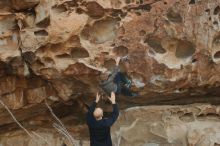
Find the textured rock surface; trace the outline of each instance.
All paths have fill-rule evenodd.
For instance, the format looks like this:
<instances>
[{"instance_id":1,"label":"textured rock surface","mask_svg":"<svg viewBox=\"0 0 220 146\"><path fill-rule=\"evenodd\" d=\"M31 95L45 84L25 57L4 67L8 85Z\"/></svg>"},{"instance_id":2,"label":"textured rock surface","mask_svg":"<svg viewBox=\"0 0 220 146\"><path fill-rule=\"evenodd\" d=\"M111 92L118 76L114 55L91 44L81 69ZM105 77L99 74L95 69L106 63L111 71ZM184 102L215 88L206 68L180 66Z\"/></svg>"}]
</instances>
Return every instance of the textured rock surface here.
<instances>
[{"instance_id":1,"label":"textured rock surface","mask_svg":"<svg viewBox=\"0 0 220 146\"><path fill-rule=\"evenodd\" d=\"M158 106L140 107L128 109L122 112L119 120L115 126L113 134L115 143L116 146L158 146L162 145L173 146L216 146L220 144L220 137L219 110L219 106L201 105L189 105L187 106Z\"/></svg>"},{"instance_id":2,"label":"textured rock surface","mask_svg":"<svg viewBox=\"0 0 220 146\"><path fill-rule=\"evenodd\" d=\"M146 97L151 93L176 94L201 95L207 94L211 90L219 86L219 24L219 1L195 1L195 3L186 1L174 1L170 0L164 1L116 1L112 2L96 1L63 1L55 0L51 1L47 0L25 0L19 1L13 0L1 2L1 21L0 25L1 35L1 48L0 52L1 66L1 78L2 82L1 95L15 96L15 98L24 98L24 102L19 105L14 106L15 109L31 103L38 103L54 92L54 95L65 101L76 98L79 94L84 95L94 94L97 90L99 74L107 70L111 70L114 64L111 54L114 50L119 56L124 56L128 55L130 63L122 62L121 66L133 81L133 89L139 92L141 96ZM32 82L32 78L38 79L41 81ZM42 99L37 99L39 95ZM50 87L51 92L48 91Z\"/></svg>"},{"instance_id":3,"label":"textured rock surface","mask_svg":"<svg viewBox=\"0 0 220 146\"><path fill-rule=\"evenodd\" d=\"M119 119L113 127L112 131L112 135L114 146L220 146L220 106L203 105L199 105L175 106L155 106L137 107L128 109L121 112ZM26 145L35 146L61 146L62 144L71 145L55 131L52 129L41 128L33 131L38 135L43 136L44 139L40 138L36 136L35 139L36 140L32 139L23 132L20 131L3 134L1 135L0 144L5 145L28 146ZM88 132L84 125L78 126L68 123L70 124L66 124L70 132L71 131L76 139L78 138L81 140L75 140L82 146L89 146L88 138L86 138L86 133Z\"/></svg>"},{"instance_id":4,"label":"textured rock surface","mask_svg":"<svg viewBox=\"0 0 220 146\"><path fill-rule=\"evenodd\" d=\"M7 0L0 0L0 92L1 100L15 113L18 120L25 123L39 116L46 119L48 111L44 103L45 98L55 109L62 106L66 108L56 109L61 118L69 117L69 114L78 114L83 112L78 110L83 96L86 102L90 102L98 89L99 73L112 70L115 64L112 55L113 50L119 56L128 56L130 62L121 62L121 68L132 79L132 89L141 95L136 99L129 99L120 96L118 100L122 109L134 106L157 104L188 104L200 102L219 104L220 98L220 64L220 0L113 0L109 1L101 0ZM0 106L0 125L3 131L10 131L18 128L4 108ZM75 108L70 108L66 104L74 104ZM75 117L78 122L83 119ZM63 112L70 109L73 112Z\"/></svg>"}]
</instances>

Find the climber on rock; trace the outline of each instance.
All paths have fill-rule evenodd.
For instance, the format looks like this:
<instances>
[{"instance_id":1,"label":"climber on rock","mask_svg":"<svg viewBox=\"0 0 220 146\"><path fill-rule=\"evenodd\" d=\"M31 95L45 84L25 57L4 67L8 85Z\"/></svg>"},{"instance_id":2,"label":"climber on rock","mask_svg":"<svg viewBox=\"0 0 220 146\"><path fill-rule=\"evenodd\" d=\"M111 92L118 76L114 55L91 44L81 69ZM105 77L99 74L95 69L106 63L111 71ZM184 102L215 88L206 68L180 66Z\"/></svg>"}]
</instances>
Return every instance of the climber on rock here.
<instances>
[{"instance_id":1,"label":"climber on rock","mask_svg":"<svg viewBox=\"0 0 220 146\"><path fill-rule=\"evenodd\" d=\"M87 124L89 128L90 136L90 146L112 146L112 142L110 132L110 128L114 123L117 119L119 115L119 110L115 100L115 94L114 92L111 93L111 97L108 97L112 104L113 108L112 116L109 118L103 118L103 110L100 108L96 108L96 106L99 101L101 97L97 92L96 99L88 109L87 115L86 116L87 120Z\"/></svg>"},{"instance_id":2,"label":"climber on rock","mask_svg":"<svg viewBox=\"0 0 220 146\"><path fill-rule=\"evenodd\" d=\"M100 85L103 90L104 90L109 96L111 92L115 92L117 94L121 94L125 96L134 97L138 96L137 95L137 94L130 91L131 83L131 82L127 77L126 75L121 72L120 73L119 64L121 59L122 58L118 57L114 60L116 61L116 66L113 71L109 74L104 74L106 73L101 74L100 79L101 77L101 81Z\"/></svg>"}]
</instances>

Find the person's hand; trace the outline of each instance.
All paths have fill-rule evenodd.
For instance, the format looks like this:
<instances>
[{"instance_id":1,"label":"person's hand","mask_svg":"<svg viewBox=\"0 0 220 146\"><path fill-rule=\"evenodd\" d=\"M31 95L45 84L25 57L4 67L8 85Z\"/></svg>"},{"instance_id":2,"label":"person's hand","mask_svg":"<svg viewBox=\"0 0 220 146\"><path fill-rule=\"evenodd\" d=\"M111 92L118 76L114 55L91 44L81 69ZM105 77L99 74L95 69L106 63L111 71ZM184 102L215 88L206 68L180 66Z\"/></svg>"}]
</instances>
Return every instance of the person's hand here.
<instances>
[{"instance_id":1,"label":"person's hand","mask_svg":"<svg viewBox=\"0 0 220 146\"><path fill-rule=\"evenodd\" d=\"M121 59L121 57L117 57L115 60L116 62L116 66L118 66Z\"/></svg>"},{"instance_id":2,"label":"person's hand","mask_svg":"<svg viewBox=\"0 0 220 146\"><path fill-rule=\"evenodd\" d=\"M101 96L97 91L96 97L96 101L94 102L98 103L101 97Z\"/></svg>"},{"instance_id":3,"label":"person's hand","mask_svg":"<svg viewBox=\"0 0 220 146\"><path fill-rule=\"evenodd\" d=\"M108 97L112 104L113 104L117 103L115 101L115 93L113 92L111 92L111 97Z\"/></svg>"}]
</instances>

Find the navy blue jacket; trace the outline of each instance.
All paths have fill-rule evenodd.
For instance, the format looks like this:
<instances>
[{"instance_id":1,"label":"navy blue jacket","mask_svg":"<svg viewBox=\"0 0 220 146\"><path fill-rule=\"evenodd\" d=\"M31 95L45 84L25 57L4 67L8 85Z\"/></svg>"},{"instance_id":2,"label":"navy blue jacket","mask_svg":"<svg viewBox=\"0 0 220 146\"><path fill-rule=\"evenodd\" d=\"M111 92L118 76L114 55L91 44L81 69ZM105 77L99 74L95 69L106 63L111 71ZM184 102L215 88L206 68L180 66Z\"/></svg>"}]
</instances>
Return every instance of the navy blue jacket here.
<instances>
[{"instance_id":1,"label":"navy blue jacket","mask_svg":"<svg viewBox=\"0 0 220 146\"><path fill-rule=\"evenodd\" d=\"M119 114L118 104L113 104L113 110L112 115L110 118L106 119L96 120L94 116L93 117L93 113L94 111L96 106L96 102L93 102L91 106L89 108L87 114L87 123L89 128L90 136L90 146L112 146L112 142L110 132L110 128L117 119Z\"/></svg>"}]
</instances>

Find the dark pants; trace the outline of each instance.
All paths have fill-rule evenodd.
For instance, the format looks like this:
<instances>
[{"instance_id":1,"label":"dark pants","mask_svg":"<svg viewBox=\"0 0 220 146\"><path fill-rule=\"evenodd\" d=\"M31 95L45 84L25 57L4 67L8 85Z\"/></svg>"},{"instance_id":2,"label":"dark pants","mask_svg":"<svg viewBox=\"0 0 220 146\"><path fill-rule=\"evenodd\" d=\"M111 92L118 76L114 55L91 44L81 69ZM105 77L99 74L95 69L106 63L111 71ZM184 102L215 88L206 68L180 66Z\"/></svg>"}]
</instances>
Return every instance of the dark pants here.
<instances>
[{"instance_id":1,"label":"dark pants","mask_svg":"<svg viewBox=\"0 0 220 146\"><path fill-rule=\"evenodd\" d=\"M124 74L120 72L118 72L115 77L114 81L117 85L117 89L116 94L121 94L127 96L132 96L132 93L129 88L128 88L124 85L127 84L128 80Z\"/></svg>"}]
</instances>

